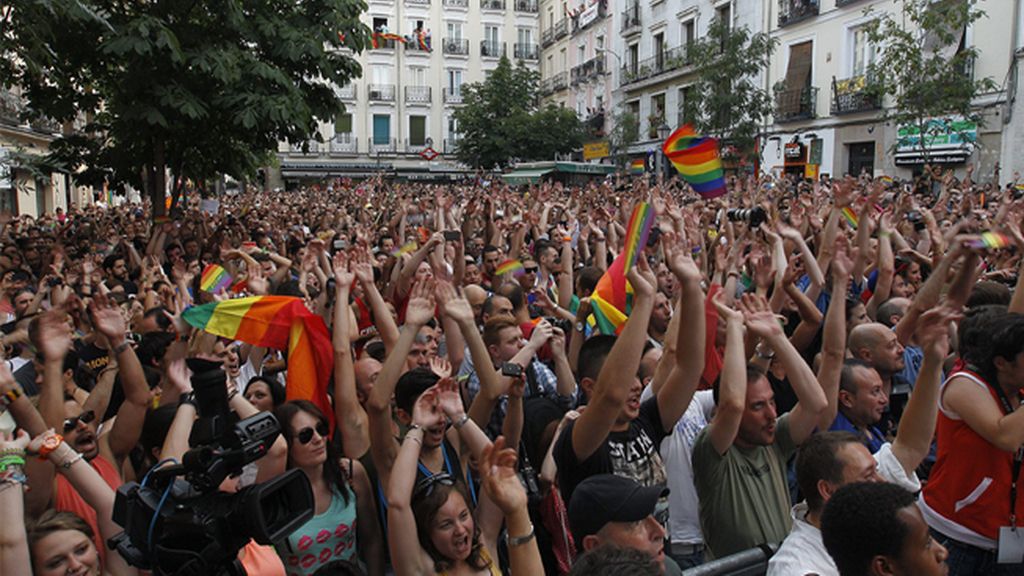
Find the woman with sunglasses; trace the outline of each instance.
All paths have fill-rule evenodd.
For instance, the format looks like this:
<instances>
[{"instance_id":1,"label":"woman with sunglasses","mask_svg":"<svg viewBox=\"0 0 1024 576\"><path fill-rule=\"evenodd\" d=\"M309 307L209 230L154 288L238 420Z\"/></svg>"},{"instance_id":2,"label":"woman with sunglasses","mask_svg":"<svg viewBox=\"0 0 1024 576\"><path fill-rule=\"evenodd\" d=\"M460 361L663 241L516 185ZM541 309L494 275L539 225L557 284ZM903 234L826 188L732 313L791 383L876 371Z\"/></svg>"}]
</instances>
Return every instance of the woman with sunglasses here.
<instances>
[{"instance_id":1,"label":"woman with sunglasses","mask_svg":"<svg viewBox=\"0 0 1024 576\"><path fill-rule=\"evenodd\" d=\"M511 569L514 574L544 574L527 508L527 497L516 472L516 452L506 448L503 436L492 445L477 425L463 411L457 383L447 377L418 398L413 409L413 423L403 442L391 473L388 497L388 534L396 576L460 575L499 576L497 539L504 519L507 523ZM478 461L483 491L475 518L463 486L448 474L434 474L417 481L417 470L425 430L443 424L447 416Z\"/></svg>"},{"instance_id":2,"label":"woman with sunglasses","mask_svg":"<svg viewBox=\"0 0 1024 576\"><path fill-rule=\"evenodd\" d=\"M383 550L372 492L366 471L359 462L341 457L339 448L331 437L325 416L313 403L303 400L293 400L274 410L288 444L287 469L298 468L305 473L311 484L315 502L315 516L278 545L277 549L289 575L310 575L323 565L334 560L363 560L370 576L383 575Z\"/></svg>"}]
</instances>

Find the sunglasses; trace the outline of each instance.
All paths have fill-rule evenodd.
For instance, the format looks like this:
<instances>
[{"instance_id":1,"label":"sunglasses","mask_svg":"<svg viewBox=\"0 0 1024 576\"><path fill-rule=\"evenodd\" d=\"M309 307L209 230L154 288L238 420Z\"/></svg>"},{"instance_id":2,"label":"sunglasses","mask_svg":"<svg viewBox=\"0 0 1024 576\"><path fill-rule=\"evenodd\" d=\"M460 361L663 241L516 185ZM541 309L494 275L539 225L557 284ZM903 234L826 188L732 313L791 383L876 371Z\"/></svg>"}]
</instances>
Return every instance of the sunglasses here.
<instances>
[{"instance_id":1,"label":"sunglasses","mask_svg":"<svg viewBox=\"0 0 1024 576\"><path fill-rule=\"evenodd\" d=\"M432 475L419 480L415 486L413 493L414 498L422 498L429 497L432 493L437 485L441 485L449 487L454 486L455 480L452 476L446 473L441 473Z\"/></svg>"},{"instance_id":2,"label":"sunglasses","mask_svg":"<svg viewBox=\"0 0 1024 576\"><path fill-rule=\"evenodd\" d=\"M524 267L524 272L528 274L532 273L536 273L538 271L538 267L534 266L536 267Z\"/></svg>"},{"instance_id":3,"label":"sunglasses","mask_svg":"<svg viewBox=\"0 0 1024 576\"><path fill-rule=\"evenodd\" d=\"M87 410L75 417L64 419L63 428L65 434L73 430L77 427L78 422L81 422L85 424L92 422L95 418L95 412L91 410Z\"/></svg>"},{"instance_id":4,"label":"sunglasses","mask_svg":"<svg viewBox=\"0 0 1024 576\"><path fill-rule=\"evenodd\" d=\"M294 437L303 445L307 444L313 439L314 430L321 438L327 438L329 431L328 427L325 423L321 422L315 428L309 427L304 428L296 433Z\"/></svg>"}]
</instances>

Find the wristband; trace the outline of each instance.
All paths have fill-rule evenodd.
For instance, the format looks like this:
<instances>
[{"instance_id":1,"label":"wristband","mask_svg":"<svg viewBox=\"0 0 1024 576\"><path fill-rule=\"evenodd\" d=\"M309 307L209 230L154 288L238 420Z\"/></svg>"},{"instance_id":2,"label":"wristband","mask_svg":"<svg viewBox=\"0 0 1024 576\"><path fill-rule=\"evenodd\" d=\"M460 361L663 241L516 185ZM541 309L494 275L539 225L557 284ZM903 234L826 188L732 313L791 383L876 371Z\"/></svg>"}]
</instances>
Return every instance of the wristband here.
<instances>
[{"instance_id":1,"label":"wristband","mask_svg":"<svg viewBox=\"0 0 1024 576\"><path fill-rule=\"evenodd\" d=\"M10 470L0 473L0 485L17 483L23 485L27 483L27 476L21 471Z\"/></svg>"},{"instance_id":2,"label":"wristband","mask_svg":"<svg viewBox=\"0 0 1024 576\"><path fill-rule=\"evenodd\" d=\"M131 341L126 338L122 343L117 345L113 350L113 353L115 357L119 355L127 349L131 345Z\"/></svg>"},{"instance_id":3,"label":"wristband","mask_svg":"<svg viewBox=\"0 0 1024 576\"><path fill-rule=\"evenodd\" d=\"M25 463L24 455L8 454L0 457L0 472L7 471L11 467L15 466L22 467Z\"/></svg>"},{"instance_id":4,"label":"wristband","mask_svg":"<svg viewBox=\"0 0 1024 576\"><path fill-rule=\"evenodd\" d=\"M195 393L192 391L184 393L180 395L178 402L179 409L181 405L186 404L193 406L194 408L197 407L195 399Z\"/></svg>"},{"instance_id":5,"label":"wristband","mask_svg":"<svg viewBox=\"0 0 1024 576\"><path fill-rule=\"evenodd\" d=\"M0 398L0 407L7 407L23 395L22 391L17 388L12 388L12 389L3 394Z\"/></svg>"},{"instance_id":6,"label":"wristband","mask_svg":"<svg viewBox=\"0 0 1024 576\"><path fill-rule=\"evenodd\" d=\"M78 452L74 452L74 456L71 458L60 463L59 465L62 469L66 470L70 470L73 465L83 459L83 454Z\"/></svg>"},{"instance_id":7,"label":"wristband","mask_svg":"<svg viewBox=\"0 0 1024 576\"><path fill-rule=\"evenodd\" d=\"M506 542L509 547L515 547L527 543L535 538L535 530L533 524L531 523L529 531L525 536L513 537L506 533Z\"/></svg>"},{"instance_id":8,"label":"wristband","mask_svg":"<svg viewBox=\"0 0 1024 576\"><path fill-rule=\"evenodd\" d=\"M460 430L469 420L468 414L464 413L461 418L457 421L453 423L453 427L457 430Z\"/></svg>"}]
</instances>

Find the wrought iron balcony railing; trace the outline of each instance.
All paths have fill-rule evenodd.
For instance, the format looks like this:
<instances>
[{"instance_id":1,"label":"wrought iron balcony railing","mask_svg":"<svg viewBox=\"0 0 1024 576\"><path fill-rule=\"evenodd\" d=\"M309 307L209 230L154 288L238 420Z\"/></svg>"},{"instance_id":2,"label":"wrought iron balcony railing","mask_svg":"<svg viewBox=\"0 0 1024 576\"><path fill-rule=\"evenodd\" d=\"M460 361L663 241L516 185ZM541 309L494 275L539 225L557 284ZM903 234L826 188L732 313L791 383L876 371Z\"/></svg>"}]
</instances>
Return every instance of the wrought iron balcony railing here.
<instances>
[{"instance_id":1,"label":"wrought iron balcony railing","mask_svg":"<svg viewBox=\"0 0 1024 576\"><path fill-rule=\"evenodd\" d=\"M487 40L481 40L481 56L483 57L500 58L506 54L506 44L507 43Z\"/></svg>"},{"instance_id":2,"label":"wrought iron balcony railing","mask_svg":"<svg viewBox=\"0 0 1024 576\"><path fill-rule=\"evenodd\" d=\"M529 43L514 43L514 58L522 60L539 60L539 49L537 44Z\"/></svg>"},{"instance_id":3,"label":"wrought iron balcony railing","mask_svg":"<svg viewBox=\"0 0 1024 576\"><path fill-rule=\"evenodd\" d=\"M452 39L445 39L443 46L443 53L453 55L469 55L469 39L455 38Z\"/></svg>"},{"instance_id":4,"label":"wrought iron balcony railing","mask_svg":"<svg viewBox=\"0 0 1024 576\"><path fill-rule=\"evenodd\" d=\"M877 94L868 89L869 82L865 75L860 75L849 78L836 80L833 76L832 89L831 114L838 115L876 110L881 108L881 100Z\"/></svg>"},{"instance_id":5,"label":"wrought iron balcony railing","mask_svg":"<svg viewBox=\"0 0 1024 576\"><path fill-rule=\"evenodd\" d=\"M430 86L405 86L405 103L420 103L429 104L432 99L432 91Z\"/></svg>"},{"instance_id":6,"label":"wrought iron balcony railing","mask_svg":"<svg viewBox=\"0 0 1024 576\"><path fill-rule=\"evenodd\" d=\"M778 27L787 26L819 14L819 4L820 0L779 0L779 6Z\"/></svg>"},{"instance_id":7,"label":"wrought iron balcony railing","mask_svg":"<svg viewBox=\"0 0 1024 576\"><path fill-rule=\"evenodd\" d=\"M775 113L774 117L777 122L784 122L816 118L816 103L818 91L818 87L807 87L794 89L784 89L775 92Z\"/></svg>"},{"instance_id":8,"label":"wrought iron balcony railing","mask_svg":"<svg viewBox=\"0 0 1024 576\"><path fill-rule=\"evenodd\" d=\"M391 102L395 101L395 85L391 84L370 84L368 87L368 100L373 101Z\"/></svg>"}]
</instances>

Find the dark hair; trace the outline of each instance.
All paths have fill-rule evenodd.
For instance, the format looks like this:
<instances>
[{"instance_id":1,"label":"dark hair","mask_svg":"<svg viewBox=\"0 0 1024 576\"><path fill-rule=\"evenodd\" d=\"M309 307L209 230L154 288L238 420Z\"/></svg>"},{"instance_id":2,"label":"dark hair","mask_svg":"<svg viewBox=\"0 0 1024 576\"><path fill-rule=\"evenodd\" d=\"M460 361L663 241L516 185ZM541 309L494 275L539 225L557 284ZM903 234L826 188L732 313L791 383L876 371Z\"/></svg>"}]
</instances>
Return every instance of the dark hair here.
<instances>
[{"instance_id":1,"label":"dark hair","mask_svg":"<svg viewBox=\"0 0 1024 576\"><path fill-rule=\"evenodd\" d=\"M857 394L857 381L855 373L855 368L865 368L871 370L875 370L873 366L865 361L854 358L849 358L844 360L840 376L840 390L853 394Z\"/></svg>"},{"instance_id":2,"label":"dark hair","mask_svg":"<svg viewBox=\"0 0 1024 576\"><path fill-rule=\"evenodd\" d=\"M987 353L980 363L981 373L992 385L998 385L995 362L996 358L1011 360L1024 350L1024 315L1016 313L1007 313L994 318L989 325L991 332L991 340Z\"/></svg>"},{"instance_id":3,"label":"dark hair","mask_svg":"<svg viewBox=\"0 0 1024 576\"><path fill-rule=\"evenodd\" d=\"M145 311L143 318L155 318L155 321L160 330L165 331L169 329L172 325L172 321L164 312L169 312L167 308L163 306L157 306Z\"/></svg>"},{"instance_id":4,"label":"dark hair","mask_svg":"<svg viewBox=\"0 0 1024 576\"><path fill-rule=\"evenodd\" d=\"M581 381L585 378L596 380L603 366L605 360L616 342L616 336L600 334L587 339L583 344L580 350L578 358L579 380Z\"/></svg>"},{"instance_id":5,"label":"dark hair","mask_svg":"<svg viewBox=\"0 0 1024 576\"><path fill-rule=\"evenodd\" d=\"M499 251L497 247L492 245L487 245L482 249L482 254L486 254Z\"/></svg>"},{"instance_id":6,"label":"dark hair","mask_svg":"<svg viewBox=\"0 0 1024 576\"><path fill-rule=\"evenodd\" d=\"M749 362L746 367L746 381L747 387L751 383L767 377L767 372L760 367ZM720 395L721 373L712 386L712 396L714 404L717 406L719 402Z\"/></svg>"},{"instance_id":7,"label":"dark hair","mask_svg":"<svg viewBox=\"0 0 1024 576\"><path fill-rule=\"evenodd\" d=\"M984 305L968 309L960 323L959 330L959 350L961 359L966 363L979 369L991 349L992 337L992 325L995 320L1007 315L1007 305Z\"/></svg>"},{"instance_id":8,"label":"dark hair","mask_svg":"<svg viewBox=\"0 0 1024 576\"><path fill-rule=\"evenodd\" d=\"M613 545L601 545L581 555L572 566L568 576L661 576L662 568L649 553L633 548L626 548Z\"/></svg>"},{"instance_id":9,"label":"dark hair","mask_svg":"<svg viewBox=\"0 0 1024 576\"><path fill-rule=\"evenodd\" d=\"M286 401L286 394L284 386L274 377L261 375L255 375L247 382L243 396L247 393L248 389L255 383L264 383L268 387L274 408L276 408L281 405Z\"/></svg>"},{"instance_id":10,"label":"dark hair","mask_svg":"<svg viewBox=\"0 0 1024 576\"><path fill-rule=\"evenodd\" d=\"M843 431L827 431L814 434L800 446L796 460L796 479L811 511L820 511L825 503L818 490L817 485L821 479L836 485L842 484L844 464L838 456L839 449L848 443L858 444L862 441L854 433Z\"/></svg>"},{"instance_id":11,"label":"dark hair","mask_svg":"<svg viewBox=\"0 0 1024 576\"><path fill-rule=\"evenodd\" d=\"M498 297L508 299L508 298L501 294L492 294L487 296L483 303L481 310L481 315L486 315L491 316L494 312L494 299Z\"/></svg>"},{"instance_id":12,"label":"dark hair","mask_svg":"<svg viewBox=\"0 0 1024 576\"><path fill-rule=\"evenodd\" d=\"M914 505L916 498L913 493L895 484L884 482L860 482L841 487L826 504L821 520L821 529L824 545L835 562L841 576L863 576L869 572L871 561L877 556L900 557L909 532L908 527L899 517L899 511Z\"/></svg>"},{"instance_id":13,"label":"dark hair","mask_svg":"<svg viewBox=\"0 0 1024 576\"><path fill-rule=\"evenodd\" d=\"M1011 292L1008 286L1002 283L987 280L983 280L976 283L973 287L966 303L966 307L969 309L985 305L999 305L1008 306L1011 301Z\"/></svg>"},{"instance_id":14,"label":"dark hair","mask_svg":"<svg viewBox=\"0 0 1024 576\"><path fill-rule=\"evenodd\" d=\"M175 336L166 332L151 332L143 335L141 341L136 349L139 361L144 366L150 366L161 361L170 345L174 342Z\"/></svg>"},{"instance_id":15,"label":"dark hair","mask_svg":"<svg viewBox=\"0 0 1024 576\"><path fill-rule=\"evenodd\" d=\"M125 256L124 256L119 253L115 252L105 257L102 263L102 267L106 270L111 270L115 267L117 260L126 260Z\"/></svg>"},{"instance_id":16,"label":"dark hair","mask_svg":"<svg viewBox=\"0 0 1024 576\"><path fill-rule=\"evenodd\" d=\"M137 476L140 477L146 473L151 466L155 465L158 459L152 455L154 448L160 449L173 422L177 409L177 403L163 405L146 413L139 440L143 453Z\"/></svg>"},{"instance_id":17,"label":"dark hair","mask_svg":"<svg viewBox=\"0 0 1024 576\"><path fill-rule=\"evenodd\" d=\"M366 574L358 564L347 560L336 559L318 568L313 574L313 576L365 576Z\"/></svg>"},{"instance_id":18,"label":"dark hair","mask_svg":"<svg viewBox=\"0 0 1024 576\"><path fill-rule=\"evenodd\" d=\"M594 266L586 266L579 271L576 278L577 286L578 291L588 295L592 293L603 274L601 270Z\"/></svg>"},{"instance_id":19,"label":"dark hair","mask_svg":"<svg viewBox=\"0 0 1024 576\"><path fill-rule=\"evenodd\" d=\"M415 402L419 398L422 393L434 385L440 379L437 374L426 368L418 367L407 372L400 377L395 388L395 401L396 407L406 412L411 416Z\"/></svg>"},{"instance_id":20,"label":"dark hair","mask_svg":"<svg viewBox=\"0 0 1024 576\"><path fill-rule=\"evenodd\" d=\"M328 425L327 419L318 407L308 400L291 400L275 408L274 413L279 423L282 433L290 447L296 432L292 424L295 417L299 412L304 412L314 417L320 424ZM323 465L323 476L328 485L337 488L346 506L349 504L349 492L348 481L341 467L340 462L342 455L333 437L326 439L326 459ZM291 468L291 459L289 453L288 468Z\"/></svg>"},{"instance_id":21,"label":"dark hair","mask_svg":"<svg viewBox=\"0 0 1024 576\"><path fill-rule=\"evenodd\" d=\"M440 508L445 504L452 493L457 493L469 507L470 500L460 482L449 485L434 482L433 489L427 493L413 494L411 505L416 524L418 538L421 546L434 561L434 569L438 574L453 568L454 564L450 559L442 555L433 544L430 533L435 519ZM484 561L482 557L483 545L480 541L480 529L474 517L474 529L472 539L472 549L466 563L478 571L488 568L493 560Z\"/></svg>"},{"instance_id":22,"label":"dark hair","mask_svg":"<svg viewBox=\"0 0 1024 576\"><path fill-rule=\"evenodd\" d=\"M557 249L552 242L543 239L537 241L534 247L533 254L534 258L539 262L541 256L546 249L551 248L555 248L557 253Z\"/></svg>"}]
</instances>

